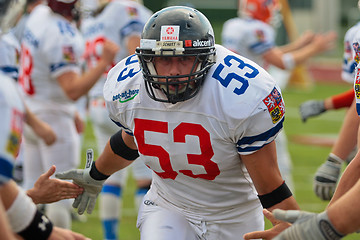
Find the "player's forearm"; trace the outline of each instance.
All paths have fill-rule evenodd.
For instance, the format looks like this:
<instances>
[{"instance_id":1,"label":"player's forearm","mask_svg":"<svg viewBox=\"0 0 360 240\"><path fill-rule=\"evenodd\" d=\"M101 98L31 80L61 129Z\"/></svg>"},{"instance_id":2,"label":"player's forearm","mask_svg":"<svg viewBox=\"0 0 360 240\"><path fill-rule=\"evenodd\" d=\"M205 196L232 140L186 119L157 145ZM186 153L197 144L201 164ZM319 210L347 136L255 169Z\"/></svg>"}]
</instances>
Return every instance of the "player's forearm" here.
<instances>
[{"instance_id":1,"label":"player's forearm","mask_svg":"<svg viewBox=\"0 0 360 240\"><path fill-rule=\"evenodd\" d=\"M354 158L346 168L342 176L341 177L333 197L332 198L328 206L329 207L333 204L355 185L360 177L360 153L358 152L356 156Z\"/></svg>"},{"instance_id":2,"label":"player's forearm","mask_svg":"<svg viewBox=\"0 0 360 240\"><path fill-rule=\"evenodd\" d=\"M292 52L293 58L296 65L301 64L302 64L310 58L320 53L316 46L310 44L298 50Z\"/></svg>"},{"instance_id":3,"label":"player's forearm","mask_svg":"<svg viewBox=\"0 0 360 240\"><path fill-rule=\"evenodd\" d=\"M268 208L269 211L271 211L275 209L292 210L300 210L300 208L298 204L293 196L292 196L285 199L279 203L272 206L273 207Z\"/></svg>"},{"instance_id":4,"label":"player's forearm","mask_svg":"<svg viewBox=\"0 0 360 240\"><path fill-rule=\"evenodd\" d=\"M0 187L0 196L5 210L8 210L13 203L17 196L19 192L17 184L12 180L11 180Z\"/></svg>"},{"instance_id":5,"label":"player's forearm","mask_svg":"<svg viewBox=\"0 0 360 240\"><path fill-rule=\"evenodd\" d=\"M100 172L105 175L110 175L116 172L117 171L122 169L126 167L132 163L132 161L129 161L121 157L114 153L110 145L108 141L103 151L95 163L98 170Z\"/></svg>"},{"instance_id":6,"label":"player's forearm","mask_svg":"<svg viewBox=\"0 0 360 240\"><path fill-rule=\"evenodd\" d=\"M73 100L77 100L81 97L87 94L88 92L95 84L101 77L104 73L109 65L106 61L100 60L94 68L92 68L79 77L79 78L76 84L78 86L75 86L69 91L68 96Z\"/></svg>"},{"instance_id":7,"label":"player's forearm","mask_svg":"<svg viewBox=\"0 0 360 240\"><path fill-rule=\"evenodd\" d=\"M283 53L287 53L292 52L297 50L301 47L299 42L294 41L296 42L292 42L288 44L281 46L278 47L281 52Z\"/></svg>"},{"instance_id":8,"label":"player's forearm","mask_svg":"<svg viewBox=\"0 0 360 240\"><path fill-rule=\"evenodd\" d=\"M0 230L2 237L2 239L12 240L16 239L12 231L6 216L6 213L1 201L1 198L0 201Z\"/></svg>"},{"instance_id":9,"label":"player's forearm","mask_svg":"<svg viewBox=\"0 0 360 240\"><path fill-rule=\"evenodd\" d=\"M353 188L352 188L340 198L330 206L328 207L327 212L328 216L330 220L338 231L344 234L349 234L354 232L360 229L360 219L359 217L360 213L360 209L358 206L358 199L360 195L360 181L359 179Z\"/></svg>"}]
</instances>

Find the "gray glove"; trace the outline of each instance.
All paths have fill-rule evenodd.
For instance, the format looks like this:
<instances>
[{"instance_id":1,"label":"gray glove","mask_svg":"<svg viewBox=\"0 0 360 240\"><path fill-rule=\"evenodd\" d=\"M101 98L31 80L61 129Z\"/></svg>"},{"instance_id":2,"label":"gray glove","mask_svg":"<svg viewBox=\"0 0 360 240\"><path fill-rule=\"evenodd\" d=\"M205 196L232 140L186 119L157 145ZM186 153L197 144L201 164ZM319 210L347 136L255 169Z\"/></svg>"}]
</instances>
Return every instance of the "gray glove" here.
<instances>
[{"instance_id":1,"label":"gray glove","mask_svg":"<svg viewBox=\"0 0 360 240\"><path fill-rule=\"evenodd\" d=\"M316 213L305 212L305 211L292 210L284 211L286 210L275 209L273 212L274 217L280 220L289 222L294 224L286 229L272 240L336 240L340 239L345 236L336 230L330 221L326 212L326 211L318 214Z\"/></svg>"},{"instance_id":2,"label":"gray glove","mask_svg":"<svg viewBox=\"0 0 360 240\"><path fill-rule=\"evenodd\" d=\"M75 169L64 172L58 173L55 176L60 179L69 180L73 180L74 183L84 188L84 192L77 197L74 201L72 206L75 208L78 208L78 214L82 215L87 208L87 213L91 214L95 206L97 196L101 192L103 183L106 181L104 180L97 180L93 179L90 175L90 171L93 164L93 150L88 148L87 153L87 158L86 165L84 170L80 169Z\"/></svg>"},{"instance_id":3,"label":"gray glove","mask_svg":"<svg viewBox=\"0 0 360 240\"><path fill-rule=\"evenodd\" d=\"M303 122L307 122L305 121L310 117L316 116L326 111L323 100L310 100L305 102L300 105L300 114Z\"/></svg>"},{"instance_id":4,"label":"gray glove","mask_svg":"<svg viewBox=\"0 0 360 240\"><path fill-rule=\"evenodd\" d=\"M326 162L324 163L320 166L315 174L313 185L313 189L315 193L320 199L325 200L330 200L332 197L334 193L336 188L337 182L340 176L340 172L342 167L342 161L337 157L333 154L330 154Z\"/></svg>"}]
</instances>

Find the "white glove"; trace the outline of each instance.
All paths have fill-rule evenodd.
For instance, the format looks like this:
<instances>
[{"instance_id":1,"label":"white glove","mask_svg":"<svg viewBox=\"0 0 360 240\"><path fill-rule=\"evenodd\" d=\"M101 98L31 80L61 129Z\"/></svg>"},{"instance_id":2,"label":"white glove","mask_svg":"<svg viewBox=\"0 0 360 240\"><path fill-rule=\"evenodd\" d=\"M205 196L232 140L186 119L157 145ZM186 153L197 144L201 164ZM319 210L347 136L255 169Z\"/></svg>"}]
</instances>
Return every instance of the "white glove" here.
<instances>
[{"instance_id":1,"label":"white glove","mask_svg":"<svg viewBox=\"0 0 360 240\"><path fill-rule=\"evenodd\" d=\"M300 105L300 114L303 122L307 122L305 121L310 117L316 116L326 111L324 104L324 101L320 100L310 100L305 102Z\"/></svg>"},{"instance_id":2,"label":"white glove","mask_svg":"<svg viewBox=\"0 0 360 240\"><path fill-rule=\"evenodd\" d=\"M313 185L313 189L315 193L320 199L325 200L330 200L334 194L337 182L340 176L340 173L342 166L343 161L335 155L334 154L330 154L326 162L324 163L320 166L315 174Z\"/></svg>"},{"instance_id":3,"label":"white glove","mask_svg":"<svg viewBox=\"0 0 360 240\"><path fill-rule=\"evenodd\" d=\"M101 192L103 184L106 180L96 180L92 178L89 174L93 163L93 150L88 148L87 153L87 158L86 165L84 170L80 169L75 169L60 173L57 173L55 176L60 179L69 180L73 180L74 183L84 188L84 192L77 197L74 201L72 206L75 208L78 208L78 214L82 215L87 208L87 213L91 214L95 206L97 196Z\"/></svg>"},{"instance_id":4,"label":"white glove","mask_svg":"<svg viewBox=\"0 0 360 240\"><path fill-rule=\"evenodd\" d=\"M274 218L291 223L293 223L293 225L286 229L273 239L274 240L336 240L340 239L345 236L336 230L330 221L326 212L326 211L318 214L316 213L305 212L305 211L292 210L284 211L286 210L275 209L273 212Z\"/></svg>"}]
</instances>

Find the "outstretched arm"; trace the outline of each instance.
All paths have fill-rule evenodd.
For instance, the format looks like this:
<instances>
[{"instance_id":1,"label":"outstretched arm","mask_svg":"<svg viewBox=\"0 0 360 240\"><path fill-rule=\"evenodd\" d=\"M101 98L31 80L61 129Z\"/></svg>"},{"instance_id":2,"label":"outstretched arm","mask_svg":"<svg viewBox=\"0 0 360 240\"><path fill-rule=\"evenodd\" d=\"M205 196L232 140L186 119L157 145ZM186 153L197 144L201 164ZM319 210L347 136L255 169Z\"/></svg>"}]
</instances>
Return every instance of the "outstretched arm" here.
<instances>
[{"instance_id":1,"label":"outstretched arm","mask_svg":"<svg viewBox=\"0 0 360 240\"><path fill-rule=\"evenodd\" d=\"M271 211L276 208L285 209L299 209L298 205L291 193L287 188L281 175L277 163L275 142L273 141L251 155L241 156L241 158L245 165L253 181L258 193L260 199L263 199L262 203L264 207ZM273 221L274 227L268 230L248 233L244 235L244 239L270 239L289 226L289 224L281 221ZM276 197L277 201L270 201L267 199L275 199Z\"/></svg>"}]
</instances>

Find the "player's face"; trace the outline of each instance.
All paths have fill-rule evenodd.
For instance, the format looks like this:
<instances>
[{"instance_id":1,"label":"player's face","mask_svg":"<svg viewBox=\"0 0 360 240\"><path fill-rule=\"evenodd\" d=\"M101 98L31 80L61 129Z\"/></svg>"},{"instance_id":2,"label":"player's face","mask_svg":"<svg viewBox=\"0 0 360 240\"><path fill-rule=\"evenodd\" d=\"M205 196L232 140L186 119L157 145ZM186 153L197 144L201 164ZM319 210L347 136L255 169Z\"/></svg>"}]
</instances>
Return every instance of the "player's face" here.
<instances>
[{"instance_id":1,"label":"player's face","mask_svg":"<svg viewBox=\"0 0 360 240\"><path fill-rule=\"evenodd\" d=\"M195 56L182 56L180 57L155 57L154 60L154 65L158 75L163 76L177 76L190 74L192 72L196 69L196 65L194 68L195 57L196 58ZM187 85L176 84L178 85L170 85L169 88L170 92L175 91L181 92L181 90L185 89ZM190 79L187 77L183 77L185 78L180 78L173 81L186 81ZM166 82L166 79L159 78L159 82ZM171 79L170 82L172 81Z\"/></svg>"}]
</instances>

